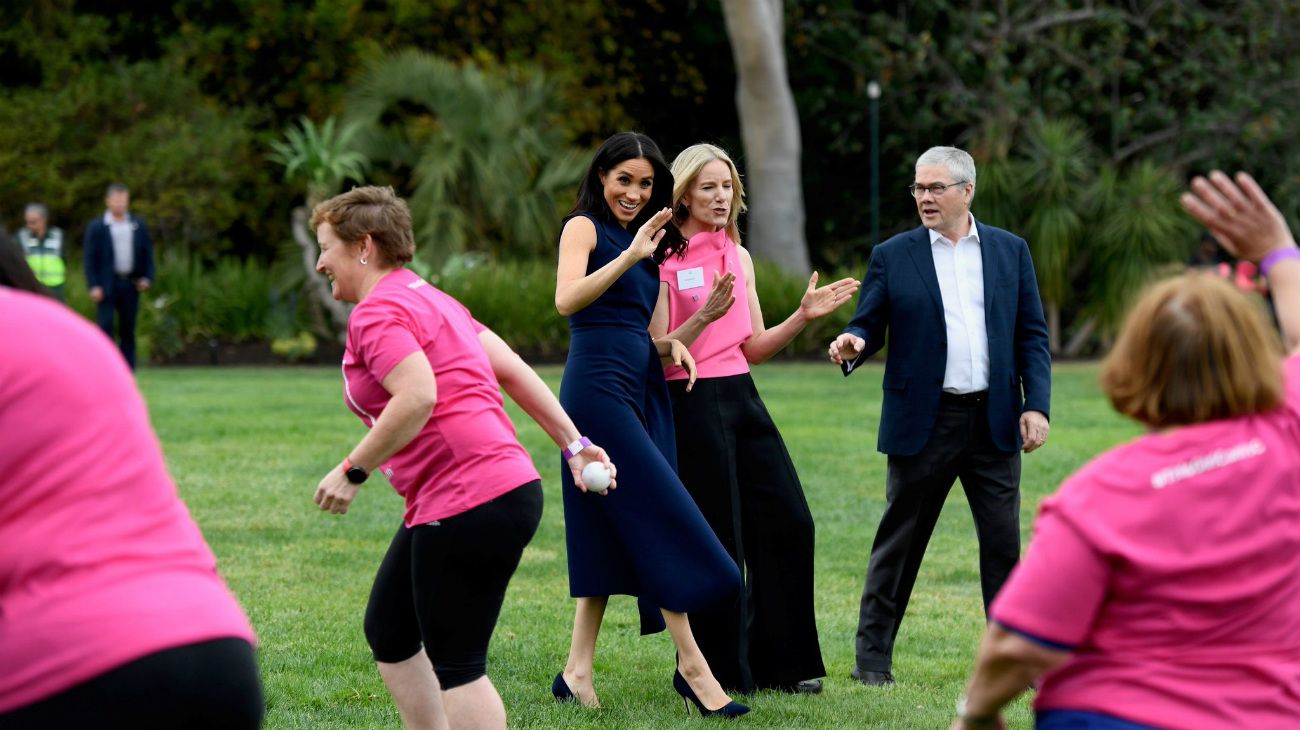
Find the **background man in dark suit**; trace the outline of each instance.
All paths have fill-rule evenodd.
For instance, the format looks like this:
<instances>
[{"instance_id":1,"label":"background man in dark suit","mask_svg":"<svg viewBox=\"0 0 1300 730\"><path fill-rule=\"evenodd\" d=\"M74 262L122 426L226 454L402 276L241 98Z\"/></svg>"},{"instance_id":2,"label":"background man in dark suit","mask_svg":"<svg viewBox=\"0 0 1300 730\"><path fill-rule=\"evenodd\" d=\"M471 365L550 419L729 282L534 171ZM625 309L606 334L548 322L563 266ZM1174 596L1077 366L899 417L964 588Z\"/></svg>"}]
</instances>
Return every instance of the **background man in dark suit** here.
<instances>
[{"instance_id":1,"label":"background man in dark suit","mask_svg":"<svg viewBox=\"0 0 1300 730\"><path fill-rule=\"evenodd\" d=\"M975 518L979 545L982 592L986 610L1019 558L1020 450L1033 451L1047 440L1050 393L1050 359L1048 335L1027 242L1006 231L978 223L970 212L976 181L974 161L964 150L936 146L918 158L912 187L922 225L873 248L854 318L829 347L830 358L848 375L865 358L888 343L878 449L888 456L885 509L872 548L861 606L853 678L869 685L892 684L892 648L930 536L952 485L959 478Z\"/></svg>"},{"instance_id":2,"label":"background man in dark suit","mask_svg":"<svg viewBox=\"0 0 1300 730\"><path fill-rule=\"evenodd\" d=\"M135 325L139 307L139 294L150 288L155 274L152 242L143 220L129 213L129 189L124 185L115 182L106 189L106 214L89 222L85 232L85 269L90 298L97 304L97 323L111 339L114 334L114 318L116 314L120 337L120 349L131 368L135 368Z\"/></svg>"}]
</instances>

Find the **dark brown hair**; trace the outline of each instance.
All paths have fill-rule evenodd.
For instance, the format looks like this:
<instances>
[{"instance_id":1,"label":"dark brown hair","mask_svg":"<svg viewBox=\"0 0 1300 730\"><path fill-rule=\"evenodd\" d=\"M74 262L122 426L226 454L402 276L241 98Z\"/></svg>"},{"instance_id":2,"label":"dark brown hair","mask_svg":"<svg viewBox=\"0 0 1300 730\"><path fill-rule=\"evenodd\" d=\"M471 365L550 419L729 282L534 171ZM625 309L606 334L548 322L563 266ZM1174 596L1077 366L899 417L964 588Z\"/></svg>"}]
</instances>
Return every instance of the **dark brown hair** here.
<instances>
[{"instance_id":1,"label":"dark brown hair","mask_svg":"<svg viewBox=\"0 0 1300 730\"><path fill-rule=\"evenodd\" d=\"M51 292L43 285L39 281L27 261L21 245L14 239L10 237L4 229L0 227L0 286L8 287L34 293L52 296Z\"/></svg>"},{"instance_id":2,"label":"dark brown hair","mask_svg":"<svg viewBox=\"0 0 1300 730\"><path fill-rule=\"evenodd\" d=\"M674 183L673 175L658 146L646 135L635 132L620 132L605 140L597 151L585 174L579 190L577 202L568 217L587 212L603 222L618 224L604 196L604 187L599 176L607 172L628 159L645 159L652 167L654 179L649 201L628 225L628 230L634 232L662 208L671 208ZM685 251L686 242L675 224L671 221L663 227L665 234L652 257L655 263L661 263L670 255Z\"/></svg>"}]
</instances>

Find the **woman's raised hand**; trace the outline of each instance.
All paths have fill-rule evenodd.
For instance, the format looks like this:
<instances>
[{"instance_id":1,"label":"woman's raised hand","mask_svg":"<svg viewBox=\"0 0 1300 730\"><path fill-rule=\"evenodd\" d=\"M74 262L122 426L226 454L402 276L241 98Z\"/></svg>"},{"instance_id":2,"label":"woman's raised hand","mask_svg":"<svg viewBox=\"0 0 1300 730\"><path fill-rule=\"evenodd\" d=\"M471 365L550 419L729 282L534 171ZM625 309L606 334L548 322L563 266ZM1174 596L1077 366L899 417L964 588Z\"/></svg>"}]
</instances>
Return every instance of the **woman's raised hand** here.
<instances>
[{"instance_id":1,"label":"woman's raised hand","mask_svg":"<svg viewBox=\"0 0 1300 730\"><path fill-rule=\"evenodd\" d=\"M825 316L852 298L859 288L860 281L850 278L845 278L819 288L816 286L819 275L814 271L810 278L807 290L802 298L799 308L807 320L813 320Z\"/></svg>"},{"instance_id":2,"label":"woman's raised hand","mask_svg":"<svg viewBox=\"0 0 1300 730\"><path fill-rule=\"evenodd\" d=\"M671 209L664 207L637 230L628 250L637 260L648 258L654 253L665 234L663 226L671 220L672 214Z\"/></svg>"},{"instance_id":3,"label":"woman's raised hand","mask_svg":"<svg viewBox=\"0 0 1300 730\"><path fill-rule=\"evenodd\" d=\"M1234 256L1257 262L1273 250L1295 248L1296 244L1283 215L1250 175L1244 172L1237 173L1235 181L1216 169L1206 177L1196 176L1191 183L1191 191L1183 194L1181 200L1183 207L1212 233L1220 244Z\"/></svg>"},{"instance_id":4,"label":"woman's raised hand","mask_svg":"<svg viewBox=\"0 0 1300 730\"><path fill-rule=\"evenodd\" d=\"M709 295L704 304L699 311L701 316L706 323L711 323L721 318L735 302L733 291L735 277L734 273L728 272L720 277L715 271L713 285Z\"/></svg>"}]
</instances>

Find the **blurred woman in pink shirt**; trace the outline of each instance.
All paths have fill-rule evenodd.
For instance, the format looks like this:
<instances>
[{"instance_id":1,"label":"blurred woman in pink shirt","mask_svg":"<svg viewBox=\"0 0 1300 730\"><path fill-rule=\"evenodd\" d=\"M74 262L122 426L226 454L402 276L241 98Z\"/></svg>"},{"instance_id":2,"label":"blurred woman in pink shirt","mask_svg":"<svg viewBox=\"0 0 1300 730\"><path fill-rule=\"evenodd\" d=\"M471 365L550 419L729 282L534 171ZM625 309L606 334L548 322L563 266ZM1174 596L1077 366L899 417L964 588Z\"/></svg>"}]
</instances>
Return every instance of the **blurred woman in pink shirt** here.
<instances>
[{"instance_id":1,"label":"blurred woman in pink shirt","mask_svg":"<svg viewBox=\"0 0 1300 730\"><path fill-rule=\"evenodd\" d=\"M103 333L54 299L0 285L0 493L0 726L9 730L61 728L182 728L233 730L259 727L264 710L250 624L216 569L216 559L180 498L166 467L144 403L124 360ZM22 257L0 256L0 281L42 292Z\"/></svg>"},{"instance_id":2,"label":"blurred woman in pink shirt","mask_svg":"<svg viewBox=\"0 0 1300 730\"><path fill-rule=\"evenodd\" d=\"M1217 172L1195 181L1182 203L1231 253L1259 264L1272 289L1289 356L1285 357L1262 309L1224 280L1196 271L1152 286L1135 304L1101 372L1102 387L1118 411L1150 427L1150 433L1108 451L1074 474L1042 506L1029 550L991 607L991 621L953 729L1002 728L999 710L1037 678L1041 683L1035 702L1037 728L1170 729L1291 728L1300 725L1300 349L1300 254L1282 216L1250 177L1239 173L1236 182Z\"/></svg>"},{"instance_id":3,"label":"blurred woman in pink shirt","mask_svg":"<svg viewBox=\"0 0 1300 730\"><path fill-rule=\"evenodd\" d=\"M650 329L652 337L673 337L687 346L695 360L699 378L688 392L686 371L669 365L665 370L672 399L680 478L740 571L746 583L735 599L691 614L690 621L700 647L723 688L746 693L762 688L809 693L820 692L823 669L813 607L814 524L797 475L784 444L753 384L749 366L766 361L789 343L806 325L851 299L859 285L850 277L819 288L814 272L798 309L779 325L769 329L764 325L750 254L740 245L737 220L745 205L739 173L729 156L715 145L697 144L682 151L672 163L674 221L689 242L682 257L668 257L660 267L660 290Z\"/></svg>"}]
</instances>

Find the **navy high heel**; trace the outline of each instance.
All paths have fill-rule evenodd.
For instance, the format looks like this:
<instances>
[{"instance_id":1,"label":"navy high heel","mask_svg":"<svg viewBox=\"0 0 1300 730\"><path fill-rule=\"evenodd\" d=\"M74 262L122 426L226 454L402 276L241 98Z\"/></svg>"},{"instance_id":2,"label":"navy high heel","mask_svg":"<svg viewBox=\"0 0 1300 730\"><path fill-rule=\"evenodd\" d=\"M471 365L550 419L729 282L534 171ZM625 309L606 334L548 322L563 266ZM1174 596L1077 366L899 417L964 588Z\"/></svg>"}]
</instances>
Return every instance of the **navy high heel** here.
<instances>
[{"instance_id":1,"label":"navy high heel","mask_svg":"<svg viewBox=\"0 0 1300 730\"><path fill-rule=\"evenodd\" d=\"M561 702L570 701L575 701L576 697L564 679L561 671L555 677L551 690L553 695L556 700Z\"/></svg>"},{"instance_id":2,"label":"navy high heel","mask_svg":"<svg viewBox=\"0 0 1300 730\"><path fill-rule=\"evenodd\" d=\"M751 711L750 707L737 702L731 701L726 705L716 710L710 710L705 707L679 671L675 671L673 678L673 686L676 692L683 698L687 714L690 715L690 703L694 703L702 717L706 717L715 715L725 719L736 719Z\"/></svg>"}]
</instances>

